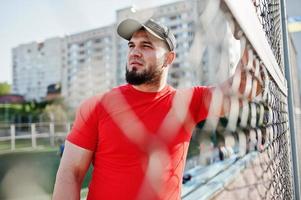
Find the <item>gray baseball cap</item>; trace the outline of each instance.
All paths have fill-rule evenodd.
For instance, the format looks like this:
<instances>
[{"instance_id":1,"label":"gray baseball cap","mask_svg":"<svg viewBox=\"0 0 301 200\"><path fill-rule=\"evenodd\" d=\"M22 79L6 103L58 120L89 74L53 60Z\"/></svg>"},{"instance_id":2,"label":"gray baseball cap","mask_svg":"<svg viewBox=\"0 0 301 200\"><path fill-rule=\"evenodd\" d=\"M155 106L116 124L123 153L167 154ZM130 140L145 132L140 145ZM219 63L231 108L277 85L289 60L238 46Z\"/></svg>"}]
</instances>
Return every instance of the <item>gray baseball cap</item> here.
<instances>
[{"instance_id":1,"label":"gray baseball cap","mask_svg":"<svg viewBox=\"0 0 301 200\"><path fill-rule=\"evenodd\" d=\"M135 32L139 30L143 27L150 33L156 37L166 42L170 50L172 51L175 49L176 45L176 41L175 37L171 31L170 32L169 28L164 25L160 24L154 20L153 19L149 19L145 22L140 22L137 20L128 18L124 20L118 25L117 29L117 33L123 38L127 40L130 40L132 36Z\"/></svg>"}]
</instances>

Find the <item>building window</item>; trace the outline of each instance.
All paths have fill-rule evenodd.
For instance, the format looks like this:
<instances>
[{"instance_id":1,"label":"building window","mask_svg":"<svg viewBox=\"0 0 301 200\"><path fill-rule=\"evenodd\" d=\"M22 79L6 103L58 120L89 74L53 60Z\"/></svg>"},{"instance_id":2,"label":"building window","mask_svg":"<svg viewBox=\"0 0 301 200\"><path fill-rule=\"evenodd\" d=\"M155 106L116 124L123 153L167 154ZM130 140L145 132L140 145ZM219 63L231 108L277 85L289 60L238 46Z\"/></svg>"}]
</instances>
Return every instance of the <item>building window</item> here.
<instances>
[{"instance_id":1,"label":"building window","mask_svg":"<svg viewBox=\"0 0 301 200\"><path fill-rule=\"evenodd\" d=\"M99 39L95 39L94 42L95 43L100 43L101 41L101 39L97 38Z\"/></svg>"},{"instance_id":2,"label":"building window","mask_svg":"<svg viewBox=\"0 0 301 200\"><path fill-rule=\"evenodd\" d=\"M175 30L181 28L182 27L181 24L176 24L178 25L174 25L170 27L171 30Z\"/></svg>"},{"instance_id":3,"label":"building window","mask_svg":"<svg viewBox=\"0 0 301 200\"><path fill-rule=\"evenodd\" d=\"M95 56L95 60L102 60L102 56Z\"/></svg>"},{"instance_id":4,"label":"building window","mask_svg":"<svg viewBox=\"0 0 301 200\"><path fill-rule=\"evenodd\" d=\"M178 63L173 63L172 67L175 68L179 68L180 66L180 64Z\"/></svg>"},{"instance_id":5,"label":"building window","mask_svg":"<svg viewBox=\"0 0 301 200\"><path fill-rule=\"evenodd\" d=\"M94 48L94 52L101 52L103 50L100 48Z\"/></svg>"},{"instance_id":6,"label":"building window","mask_svg":"<svg viewBox=\"0 0 301 200\"><path fill-rule=\"evenodd\" d=\"M78 45L76 44L68 44L68 49L70 49L74 50L78 48Z\"/></svg>"},{"instance_id":7,"label":"building window","mask_svg":"<svg viewBox=\"0 0 301 200\"><path fill-rule=\"evenodd\" d=\"M181 19L181 15L176 15L169 17L170 21L171 20Z\"/></svg>"},{"instance_id":8,"label":"building window","mask_svg":"<svg viewBox=\"0 0 301 200\"><path fill-rule=\"evenodd\" d=\"M177 72L172 72L171 75L172 78L177 79L178 79L184 76L186 74L182 71L175 71Z\"/></svg>"},{"instance_id":9,"label":"building window","mask_svg":"<svg viewBox=\"0 0 301 200\"><path fill-rule=\"evenodd\" d=\"M80 63L84 63L85 61L85 59L79 59L78 62Z\"/></svg>"}]
</instances>

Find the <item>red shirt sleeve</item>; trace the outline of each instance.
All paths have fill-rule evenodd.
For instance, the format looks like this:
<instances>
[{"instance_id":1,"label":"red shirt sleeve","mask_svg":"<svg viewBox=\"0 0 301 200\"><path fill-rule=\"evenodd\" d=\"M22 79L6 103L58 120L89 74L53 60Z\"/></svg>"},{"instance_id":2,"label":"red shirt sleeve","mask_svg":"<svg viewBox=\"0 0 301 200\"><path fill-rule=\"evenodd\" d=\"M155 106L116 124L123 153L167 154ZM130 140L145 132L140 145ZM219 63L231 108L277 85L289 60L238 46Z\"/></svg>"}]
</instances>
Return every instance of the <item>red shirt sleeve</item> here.
<instances>
[{"instance_id":1,"label":"red shirt sleeve","mask_svg":"<svg viewBox=\"0 0 301 200\"><path fill-rule=\"evenodd\" d=\"M209 109L210 104L212 95L212 87L200 86L198 86L193 88L193 95L191 103L190 110L195 121L197 123L206 119L208 115Z\"/></svg>"},{"instance_id":2,"label":"red shirt sleeve","mask_svg":"<svg viewBox=\"0 0 301 200\"><path fill-rule=\"evenodd\" d=\"M78 109L76 115L76 117L71 130L67 137L67 140L74 144L86 149L93 151L95 150L97 145L98 139L98 120L100 112L100 96L95 96L93 97L88 99L83 102Z\"/></svg>"}]
</instances>

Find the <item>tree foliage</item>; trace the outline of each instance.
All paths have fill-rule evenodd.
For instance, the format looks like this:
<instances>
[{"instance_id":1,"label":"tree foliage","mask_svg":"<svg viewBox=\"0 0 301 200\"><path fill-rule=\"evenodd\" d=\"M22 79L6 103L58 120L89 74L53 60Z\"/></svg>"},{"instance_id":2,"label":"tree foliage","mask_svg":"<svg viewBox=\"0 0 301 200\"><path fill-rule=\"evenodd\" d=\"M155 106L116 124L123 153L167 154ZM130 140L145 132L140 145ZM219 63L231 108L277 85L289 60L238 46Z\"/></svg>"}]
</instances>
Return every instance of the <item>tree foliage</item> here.
<instances>
[{"instance_id":1,"label":"tree foliage","mask_svg":"<svg viewBox=\"0 0 301 200\"><path fill-rule=\"evenodd\" d=\"M48 122L64 122L68 121L68 113L66 107L61 99L58 99L53 101L47 101L37 102L33 101L25 102L21 104L0 104L0 123L25 123Z\"/></svg>"},{"instance_id":2,"label":"tree foliage","mask_svg":"<svg viewBox=\"0 0 301 200\"><path fill-rule=\"evenodd\" d=\"M0 83L0 95L5 95L10 93L11 91L11 85L5 82L1 82L3 83Z\"/></svg>"}]
</instances>

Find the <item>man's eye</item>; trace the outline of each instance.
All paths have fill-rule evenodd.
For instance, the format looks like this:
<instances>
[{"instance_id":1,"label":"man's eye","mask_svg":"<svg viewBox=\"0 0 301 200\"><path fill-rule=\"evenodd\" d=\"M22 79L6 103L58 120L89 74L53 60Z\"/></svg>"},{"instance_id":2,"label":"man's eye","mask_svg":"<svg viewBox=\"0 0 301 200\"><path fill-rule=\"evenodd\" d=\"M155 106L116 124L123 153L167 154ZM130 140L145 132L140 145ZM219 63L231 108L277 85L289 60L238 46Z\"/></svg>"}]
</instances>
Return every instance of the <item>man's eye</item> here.
<instances>
[{"instance_id":1,"label":"man's eye","mask_svg":"<svg viewBox=\"0 0 301 200\"><path fill-rule=\"evenodd\" d=\"M149 45L143 45L144 48L151 48L151 46Z\"/></svg>"}]
</instances>

